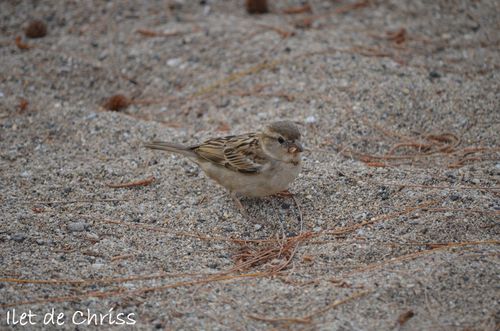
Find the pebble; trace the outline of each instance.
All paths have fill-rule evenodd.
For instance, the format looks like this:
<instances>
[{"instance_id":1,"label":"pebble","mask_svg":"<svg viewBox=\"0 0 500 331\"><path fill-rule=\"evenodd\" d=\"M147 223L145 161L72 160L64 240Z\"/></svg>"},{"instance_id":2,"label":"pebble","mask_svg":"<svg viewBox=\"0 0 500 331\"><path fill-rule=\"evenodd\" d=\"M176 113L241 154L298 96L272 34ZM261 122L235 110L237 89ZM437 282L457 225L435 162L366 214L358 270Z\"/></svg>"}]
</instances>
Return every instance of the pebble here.
<instances>
[{"instance_id":1,"label":"pebble","mask_svg":"<svg viewBox=\"0 0 500 331\"><path fill-rule=\"evenodd\" d=\"M167 65L171 67L175 67L179 66L182 62L182 59L180 58L175 58L167 60Z\"/></svg>"},{"instance_id":2,"label":"pebble","mask_svg":"<svg viewBox=\"0 0 500 331\"><path fill-rule=\"evenodd\" d=\"M93 233L87 233L86 236L88 239L94 240L98 240L99 238L99 236L97 234Z\"/></svg>"},{"instance_id":3,"label":"pebble","mask_svg":"<svg viewBox=\"0 0 500 331\"><path fill-rule=\"evenodd\" d=\"M72 222L67 225L67 227L68 231L73 232L80 232L85 231L88 226L89 225L83 222Z\"/></svg>"},{"instance_id":4,"label":"pebble","mask_svg":"<svg viewBox=\"0 0 500 331\"><path fill-rule=\"evenodd\" d=\"M255 224L254 227L255 230L257 231L261 229L262 227L262 225L260 224Z\"/></svg>"},{"instance_id":5,"label":"pebble","mask_svg":"<svg viewBox=\"0 0 500 331\"><path fill-rule=\"evenodd\" d=\"M432 79L440 78L441 76L438 72L434 71L430 71L429 73L429 77Z\"/></svg>"},{"instance_id":6,"label":"pebble","mask_svg":"<svg viewBox=\"0 0 500 331\"><path fill-rule=\"evenodd\" d=\"M318 232L322 231L322 228L318 226L319 227L315 227L313 228L313 232Z\"/></svg>"},{"instance_id":7,"label":"pebble","mask_svg":"<svg viewBox=\"0 0 500 331\"><path fill-rule=\"evenodd\" d=\"M476 178L475 178L470 181L475 184L480 184L480 180Z\"/></svg>"},{"instance_id":8,"label":"pebble","mask_svg":"<svg viewBox=\"0 0 500 331\"><path fill-rule=\"evenodd\" d=\"M364 212L354 215L354 219L358 221L361 220L366 219L368 215L366 212Z\"/></svg>"},{"instance_id":9,"label":"pebble","mask_svg":"<svg viewBox=\"0 0 500 331\"><path fill-rule=\"evenodd\" d=\"M25 235L21 233L17 233L13 235L12 234L11 238L13 241L20 242L24 241L26 239L26 235Z\"/></svg>"},{"instance_id":10,"label":"pebble","mask_svg":"<svg viewBox=\"0 0 500 331\"><path fill-rule=\"evenodd\" d=\"M91 268L96 269L100 269L104 267L104 264L102 263L95 263L91 265Z\"/></svg>"},{"instance_id":11,"label":"pebble","mask_svg":"<svg viewBox=\"0 0 500 331\"><path fill-rule=\"evenodd\" d=\"M445 212L444 215L445 217L449 217L453 216L453 213L451 212Z\"/></svg>"},{"instance_id":12,"label":"pebble","mask_svg":"<svg viewBox=\"0 0 500 331\"><path fill-rule=\"evenodd\" d=\"M305 120L306 123L308 124L312 124L317 122L317 120L315 116L311 115L312 116L308 116Z\"/></svg>"},{"instance_id":13,"label":"pebble","mask_svg":"<svg viewBox=\"0 0 500 331\"><path fill-rule=\"evenodd\" d=\"M92 120L96 118L97 118L97 114L93 112L84 117L84 120L88 120L86 121Z\"/></svg>"}]
</instances>

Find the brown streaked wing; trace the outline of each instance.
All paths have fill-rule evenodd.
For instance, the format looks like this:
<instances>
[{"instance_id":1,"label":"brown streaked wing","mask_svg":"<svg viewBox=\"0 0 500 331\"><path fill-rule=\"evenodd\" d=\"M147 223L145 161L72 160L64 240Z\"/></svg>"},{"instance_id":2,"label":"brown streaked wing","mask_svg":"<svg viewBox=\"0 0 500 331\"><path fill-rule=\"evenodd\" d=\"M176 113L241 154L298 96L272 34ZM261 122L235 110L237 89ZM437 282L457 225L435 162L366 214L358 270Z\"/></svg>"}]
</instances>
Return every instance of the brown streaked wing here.
<instances>
[{"instance_id":1,"label":"brown streaked wing","mask_svg":"<svg viewBox=\"0 0 500 331\"><path fill-rule=\"evenodd\" d=\"M199 145L191 147L191 151L192 150L202 158L208 161L225 166L225 161L226 163L224 152L226 140L235 136L229 136L227 137L210 139L206 141Z\"/></svg>"},{"instance_id":2,"label":"brown streaked wing","mask_svg":"<svg viewBox=\"0 0 500 331\"><path fill-rule=\"evenodd\" d=\"M235 171L246 173L254 173L259 171L262 167L264 160L260 146L255 134L246 134L246 135L222 137L209 140L200 145L195 147L194 151L201 157L215 163Z\"/></svg>"}]
</instances>

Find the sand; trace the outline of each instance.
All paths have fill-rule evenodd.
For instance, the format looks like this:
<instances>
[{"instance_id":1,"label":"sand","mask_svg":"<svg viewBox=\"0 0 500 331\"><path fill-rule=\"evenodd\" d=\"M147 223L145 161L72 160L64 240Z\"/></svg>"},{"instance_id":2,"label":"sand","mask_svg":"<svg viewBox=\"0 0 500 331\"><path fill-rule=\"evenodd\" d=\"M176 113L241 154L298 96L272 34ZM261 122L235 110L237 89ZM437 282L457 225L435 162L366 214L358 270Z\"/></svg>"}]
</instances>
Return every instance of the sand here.
<instances>
[{"instance_id":1,"label":"sand","mask_svg":"<svg viewBox=\"0 0 500 331\"><path fill-rule=\"evenodd\" d=\"M500 5L492 1L309 1L313 13L284 14L283 10L301 5L300 1L274 1L267 15L248 15L241 1L44 1L1 1L0 6L0 212L0 329L62 329L269 330L496 330L499 324L500 106ZM185 158L142 148L144 141L162 140L193 145L209 137L254 131L268 122L285 118L297 122L304 136L303 171L290 187L294 197L243 198L249 217L244 217L226 192ZM34 18L47 24L47 36L27 39L23 31ZM101 107L110 96L121 93L131 104L115 112Z\"/></svg>"}]
</instances>

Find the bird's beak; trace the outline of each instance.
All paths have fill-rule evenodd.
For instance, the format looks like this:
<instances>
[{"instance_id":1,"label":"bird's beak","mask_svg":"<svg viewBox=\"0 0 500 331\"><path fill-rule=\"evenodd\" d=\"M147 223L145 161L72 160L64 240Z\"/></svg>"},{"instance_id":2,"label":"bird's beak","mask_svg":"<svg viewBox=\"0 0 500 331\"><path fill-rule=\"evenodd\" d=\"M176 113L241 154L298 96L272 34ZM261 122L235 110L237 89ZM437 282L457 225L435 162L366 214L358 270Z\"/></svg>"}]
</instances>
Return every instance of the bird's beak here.
<instances>
[{"instance_id":1,"label":"bird's beak","mask_svg":"<svg viewBox=\"0 0 500 331\"><path fill-rule=\"evenodd\" d=\"M289 145L288 152L293 154L303 152L303 148L302 145L298 142L296 142Z\"/></svg>"}]
</instances>

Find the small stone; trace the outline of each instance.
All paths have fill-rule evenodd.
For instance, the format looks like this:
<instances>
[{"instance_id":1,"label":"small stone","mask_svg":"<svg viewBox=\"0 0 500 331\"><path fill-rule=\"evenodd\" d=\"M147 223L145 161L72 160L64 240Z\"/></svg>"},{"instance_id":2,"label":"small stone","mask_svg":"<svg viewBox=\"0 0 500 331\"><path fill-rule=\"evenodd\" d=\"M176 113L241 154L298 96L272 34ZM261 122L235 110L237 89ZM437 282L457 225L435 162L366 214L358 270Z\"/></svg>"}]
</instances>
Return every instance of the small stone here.
<instances>
[{"instance_id":1,"label":"small stone","mask_svg":"<svg viewBox=\"0 0 500 331\"><path fill-rule=\"evenodd\" d=\"M97 234L93 233L87 233L86 236L88 239L94 240L98 240L99 238L99 236Z\"/></svg>"},{"instance_id":2,"label":"small stone","mask_svg":"<svg viewBox=\"0 0 500 331\"><path fill-rule=\"evenodd\" d=\"M322 231L322 228L318 226L313 228L313 232L318 232Z\"/></svg>"},{"instance_id":3,"label":"small stone","mask_svg":"<svg viewBox=\"0 0 500 331\"><path fill-rule=\"evenodd\" d=\"M429 74L429 78L433 79L440 78L441 76L438 72L434 71L430 71Z\"/></svg>"},{"instance_id":4,"label":"small stone","mask_svg":"<svg viewBox=\"0 0 500 331\"><path fill-rule=\"evenodd\" d=\"M89 225L83 222L72 222L67 225L67 230L71 232L80 232L85 231L88 226Z\"/></svg>"},{"instance_id":5,"label":"small stone","mask_svg":"<svg viewBox=\"0 0 500 331\"><path fill-rule=\"evenodd\" d=\"M480 180L476 178L475 178L470 181L475 184L480 184Z\"/></svg>"},{"instance_id":6,"label":"small stone","mask_svg":"<svg viewBox=\"0 0 500 331\"><path fill-rule=\"evenodd\" d=\"M131 100L129 98L122 94L115 94L107 99L103 104L102 106L106 109L112 111L118 111L122 110L126 108L131 104Z\"/></svg>"},{"instance_id":7,"label":"small stone","mask_svg":"<svg viewBox=\"0 0 500 331\"><path fill-rule=\"evenodd\" d=\"M167 65L171 67L175 67L179 66L182 62L182 59L180 58L175 58L167 60Z\"/></svg>"},{"instance_id":8,"label":"small stone","mask_svg":"<svg viewBox=\"0 0 500 331\"><path fill-rule=\"evenodd\" d=\"M451 212L445 212L444 215L445 217L449 217L453 216L453 213Z\"/></svg>"},{"instance_id":9,"label":"small stone","mask_svg":"<svg viewBox=\"0 0 500 331\"><path fill-rule=\"evenodd\" d=\"M262 225L260 224L255 224L254 227L255 230L257 231L261 229L262 227Z\"/></svg>"},{"instance_id":10,"label":"small stone","mask_svg":"<svg viewBox=\"0 0 500 331\"><path fill-rule=\"evenodd\" d=\"M25 36L29 38L41 38L47 35L47 27L45 23L43 21L39 20L34 20L29 23L25 30Z\"/></svg>"},{"instance_id":11,"label":"small stone","mask_svg":"<svg viewBox=\"0 0 500 331\"><path fill-rule=\"evenodd\" d=\"M204 5L203 11L203 15L205 16L209 15L211 11L211 7L207 5L205 7Z\"/></svg>"},{"instance_id":12,"label":"small stone","mask_svg":"<svg viewBox=\"0 0 500 331\"><path fill-rule=\"evenodd\" d=\"M91 268L96 269L100 269L104 267L104 264L102 263L95 263L91 265Z\"/></svg>"},{"instance_id":13,"label":"small stone","mask_svg":"<svg viewBox=\"0 0 500 331\"><path fill-rule=\"evenodd\" d=\"M368 215L366 212L364 212L354 215L354 219L357 220L357 221L366 219Z\"/></svg>"},{"instance_id":14,"label":"small stone","mask_svg":"<svg viewBox=\"0 0 500 331\"><path fill-rule=\"evenodd\" d=\"M230 99L226 98L220 98L217 103L217 107L219 108L223 108L227 107L230 103Z\"/></svg>"},{"instance_id":15,"label":"small stone","mask_svg":"<svg viewBox=\"0 0 500 331\"><path fill-rule=\"evenodd\" d=\"M285 202L284 201L281 205L281 209L286 210L290 208L291 206L291 205Z\"/></svg>"},{"instance_id":16,"label":"small stone","mask_svg":"<svg viewBox=\"0 0 500 331\"><path fill-rule=\"evenodd\" d=\"M455 201L459 200L460 199L460 195L456 194L452 194L449 196L450 200Z\"/></svg>"},{"instance_id":17,"label":"small stone","mask_svg":"<svg viewBox=\"0 0 500 331\"><path fill-rule=\"evenodd\" d=\"M20 242L24 241L26 239L26 235L25 235L21 233L17 233L13 235L12 234L11 238L13 241Z\"/></svg>"},{"instance_id":18,"label":"small stone","mask_svg":"<svg viewBox=\"0 0 500 331\"><path fill-rule=\"evenodd\" d=\"M41 239L37 239L36 242L38 245L44 245L45 243L45 241Z\"/></svg>"},{"instance_id":19,"label":"small stone","mask_svg":"<svg viewBox=\"0 0 500 331\"><path fill-rule=\"evenodd\" d=\"M88 120L86 121L92 120L96 118L97 118L97 114L93 112L91 113L83 118L85 119L83 120Z\"/></svg>"},{"instance_id":20,"label":"small stone","mask_svg":"<svg viewBox=\"0 0 500 331\"><path fill-rule=\"evenodd\" d=\"M249 14L263 14L268 12L269 11L267 3L267 0L246 0L245 3L246 5L246 9Z\"/></svg>"},{"instance_id":21,"label":"small stone","mask_svg":"<svg viewBox=\"0 0 500 331\"><path fill-rule=\"evenodd\" d=\"M312 124L317 122L317 120L315 116L311 115L312 116L308 116L305 120L306 123L308 124Z\"/></svg>"}]
</instances>

